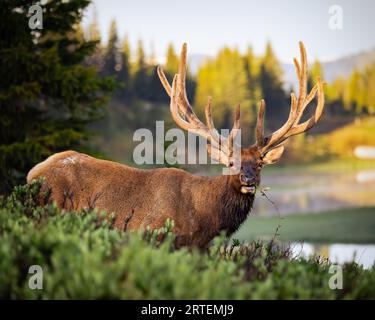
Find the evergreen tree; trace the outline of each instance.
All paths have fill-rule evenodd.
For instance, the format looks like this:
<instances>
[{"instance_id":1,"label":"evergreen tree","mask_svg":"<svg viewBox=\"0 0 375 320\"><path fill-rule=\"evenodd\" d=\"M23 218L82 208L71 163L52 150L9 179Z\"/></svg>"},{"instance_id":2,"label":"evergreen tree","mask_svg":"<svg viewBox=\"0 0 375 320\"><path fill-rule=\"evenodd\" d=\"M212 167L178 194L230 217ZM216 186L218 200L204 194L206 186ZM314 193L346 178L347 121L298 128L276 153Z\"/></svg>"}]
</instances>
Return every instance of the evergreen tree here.
<instances>
[{"instance_id":1,"label":"evergreen tree","mask_svg":"<svg viewBox=\"0 0 375 320\"><path fill-rule=\"evenodd\" d=\"M357 70L354 70L349 79L347 85L347 94L344 99L345 105L349 107L353 111L359 113L365 108L366 102L366 95L367 89L365 85L365 78L363 74Z\"/></svg>"},{"instance_id":2,"label":"evergreen tree","mask_svg":"<svg viewBox=\"0 0 375 320\"><path fill-rule=\"evenodd\" d=\"M96 119L102 114L108 93L112 89L112 84L108 79L98 80L95 69L84 67L82 63L86 56L92 53L96 44L77 36L75 26L79 25L83 11L90 2L86 0L73 0L65 2L51 0L42 5L43 11L43 29L30 32L28 10L31 2L21 2L16 0L2 1L1 10L0 33L2 38L0 45L0 118L0 193L8 192L12 185L25 181L25 175L31 167L55 152L70 148L80 148L89 135L86 125Z\"/></svg>"},{"instance_id":3,"label":"evergreen tree","mask_svg":"<svg viewBox=\"0 0 375 320\"><path fill-rule=\"evenodd\" d=\"M132 96L131 72L131 62L130 64L131 56L131 51L129 41L127 36L126 35L121 46L122 50L121 51L122 63L121 61L122 66L120 76L120 80L124 83L124 87L122 91L121 97L125 99L126 100L130 100Z\"/></svg>"},{"instance_id":4,"label":"evergreen tree","mask_svg":"<svg viewBox=\"0 0 375 320\"><path fill-rule=\"evenodd\" d=\"M105 52L104 59L104 63L102 73L102 75L107 76L115 76L116 81L118 77L118 72L120 71L122 66L121 63L121 56L119 50L118 37L116 21L112 20L111 22L109 35L108 42Z\"/></svg>"},{"instance_id":5,"label":"evergreen tree","mask_svg":"<svg viewBox=\"0 0 375 320\"><path fill-rule=\"evenodd\" d=\"M203 111L207 101L207 96L212 96L213 100L213 117L217 127L231 128L232 124L231 116L236 105L241 102L241 109L244 113L249 110L249 104L247 88L247 81L243 59L237 49L232 50L228 46L219 52L217 58L208 62L199 69L197 80L196 103L201 115L203 115Z\"/></svg>"},{"instance_id":6,"label":"evergreen tree","mask_svg":"<svg viewBox=\"0 0 375 320\"><path fill-rule=\"evenodd\" d=\"M142 100L147 100L148 96L148 68L147 68L145 52L143 47L143 43L139 39L137 48L136 59L134 69L134 93L136 97Z\"/></svg>"},{"instance_id":7,"label":"evergreen tree","mask_svg":"<svg viewBox=\"0 0 375 320\"><path fill-rule=\"evenodd\" d=\"M98 26L97 13L96 9L94 6L93 13L93 17L88 29L88 36L89 40L94 41L99 41L100 43L101 38L100 31Z\"/></svg>"},{"instance_id":8,"label":"evergreen tree","mask_svg":"<svg viewBox=\"0 0 375 320\"><path fill-rule=\"evenodd\" d=\"M314 81L319 78L322 80L324 80L324 76L322 67L320 63L316 58L314 61L314 62L310 68L308 75L308 90L309 92L314 85L315 85Z\"/></svg>"},{"instance_id":9,"label":"evergreen tree","mask_svg":"<svg viewBox=\"0 0 375 320\"><path fill-rule=\"evenodd\" d=\"M274 53L271 43L269 41L267 44L265 53L261 61L259 79L262 92L262 95L266 102L266 106L269 129L274 130L278 128L286 119L288 115L290 107L287 103L284 91L282 85L282 68Z\"/></svg>"},{"instance_id":10,"label":"evergreen tree","mask_svg":"<svg viewBox=\"0 0 375 320\"><path fill-rule=\"evenodd\" d=\"M327 106L326 110L332 115L343 114L348 112L349 107L345 105L344 101L347 95L347 80L341 77L335 79L332 84L328 85L325 91L326 93Z\"/></svg>"},{"instance_id":11,"label":"evergreen tree","mask_svg":"<svg viewBox=\"0 0 375 320\"><path fill-rule=\"evenodd\" d=\"M315 59L315 60L310 70L309 74L311 78L315 79L319 78L323 80L324 78L324 76L323 69L319 60Z\"/></svg>"},{"instance_id":12,"label":"evergreen tree","mask_svg":"<svg viewBox=\"0 0 375 320\"><path fill-rule=\"evenodd\" d=\"M168 46L166 57L166 62L164 67L164 71L169 75L171 76L171 77L178 72L179 58L176 53L174 47L172 43L171 42Z\"/></svg>"},{"instance_id":13,"label":"evergreen tree","mask_svg":"<svg viewBox=\"0 0 375 320\"><path fill-rule=\"evenodd\" d=\"M332 114L339 114L344 115L350 114L352 115L366 113L371 113L375 112L375 64L369 65L363 70L354 69L351 75L347 78L340 77L334 80L331 84L327 86L326 95L328 108Z\"/></svg>"},{"instance_id":14,"label":"evergreen tree","mask_svg":"<svg viewBox=\"0 0 375 320\"><path fill-rule=\"evenodd\" d=\"M373 63L373 64L367 67L365 71L366 83L367 92L366 99L366 104L367 110L370 114L374 114L375 112L375 63Z\"/></svg>"},{"instance_id":15,"label":"evergreen tree","mask_svg":"<svg viewBox=\"0 0 375 320\"><path fill-rule=\"evenodd\" d=\"M93 12L93 16L92 20L89 25L88 28L87 33L86 31L88 41L95 43L95 48L93 52L90 56L86 57L84 65L89 66L94 66L101 72L103 65L103 49L101 43L101 36L98 25L96 9L94 7Z\"/></svg>"},{"instance_id":16,"label":"evergreen tree","mask_svg":"<svg viewBox=\"0 0 375 320\"><path fill-rule=\"evenodd\" d=\"M77 40L78 45L79 44L85 41L85 38L84 31L81 24L77 24L74 28L73 34L74 32L74 36Z\"/></svg>"},{"instance_id":17,"label":"evergreen tree","mask_svg":"<svg viewBox=\"0 0 375 320\"><path fill-rule=\"evenodd\" d=\"M109 38L104 57L104 63L102 73L103 76L111 76L114 78L117 87L112 98L117 99L128 99L132 96L130 78L130 48L129 43L127 38L125 38L120 50L116 21L112 19L111 23L110 28Z\"/></svg>"},{"instance_id":18,"label":"evergreen tree","mask_svg":"<svg viewBox=\"0 0 375 320\"><path fill-rule=\"evenodd\" d=\"M147 60L148 64L152 66L153 65L157 65L158 62L157 61L156 53L154 44L152 41L150 47L150 52L149 56Z\"/></svg>"},{"instance_id":19,"label":"evergreen tree","mask_svg":"<svg viewBox=\"0 0 375 320\"><path fill-rule=\"evenodd\" d=\"M251 46L249 46L243 58L244 60L245 71L247 80L247 88L249 104L250 106L248 112L242 115L242 121L244 124L242 129L244 142L246 145L254 141L254 135L256 123L256 115L258 111L258 108L262 93L259 82L259 78L260 68L258 59L255 55ZM247 115L247 118L243 117Z\"/></svg>"},{"instance_id":20,"label":"evergreen tree","mask_svg":"<svg viewBox=\"0 0 375 320\"><path fill-rule=\"evenodd\" d=\"M259 85L259 64L258 60L253 51L253 47L249 46L245 54L244 58L245 70L247 78L249 99L251 106L254 106L258 104L261 94L261 89Z\"/></svg>"}]
</instances>

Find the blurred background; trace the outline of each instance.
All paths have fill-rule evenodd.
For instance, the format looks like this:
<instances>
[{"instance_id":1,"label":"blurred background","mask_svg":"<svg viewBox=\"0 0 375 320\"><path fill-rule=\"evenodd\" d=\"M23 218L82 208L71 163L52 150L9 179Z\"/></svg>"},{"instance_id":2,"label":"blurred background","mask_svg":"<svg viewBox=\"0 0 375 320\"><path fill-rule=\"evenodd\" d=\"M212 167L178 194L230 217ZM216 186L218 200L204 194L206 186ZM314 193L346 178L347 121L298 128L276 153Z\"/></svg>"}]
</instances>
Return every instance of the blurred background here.
<instances>
[{"instance_id":1,"label":"blurred background","mask_svg":"<svg viewBox=\"0 0 375 320\"><path fill-rule=\"evenodd\" d=\"M213 116L218 129L231 127L231 113L236 103L241 102L242 142L247 145L253 141L257 104L262 97L267 103L266 127L268 132L276 130L287 118L290 108L290 92L298 89L292 58L299 57L298 40L305 42L309 63L309 88L319 76L326 81L326 108L320 123L308 133L289 139L284 157L278 165L265 169L262 185L270 188L266 196L258 195L254 211L235 237L244 241L256 238L270 238L277 232L281 241L296 243L296 250L306 255L314 252L342 261L353 259L370 266L375 259L375 41L374 2L348 0L303 2L294 0L284 1L193 1L186 2L165 0L155 1L140 0L135 2L107 0L36 1L6 0L0 4L0 176L0 194L8 194L14 185L25 183L25 176L30 168L55 152L74 149L99 157L133 165L133 134L136 129L147 128L154 132L156 120L166 120L166 129L175 127L169 113L169 100L160 83L155 67L161 64L170 80L177 70L179 50L183 42L189 43L188 97L200 117L208 95L213 97ZM182 168L196 174L211 175L220 173L218 166L190 165ZM35 28L30 28L30 6L37 4L42 10L42 24ZM313 104L307 112L307 118L315 108Z\"/></svg>"}]
</instances>

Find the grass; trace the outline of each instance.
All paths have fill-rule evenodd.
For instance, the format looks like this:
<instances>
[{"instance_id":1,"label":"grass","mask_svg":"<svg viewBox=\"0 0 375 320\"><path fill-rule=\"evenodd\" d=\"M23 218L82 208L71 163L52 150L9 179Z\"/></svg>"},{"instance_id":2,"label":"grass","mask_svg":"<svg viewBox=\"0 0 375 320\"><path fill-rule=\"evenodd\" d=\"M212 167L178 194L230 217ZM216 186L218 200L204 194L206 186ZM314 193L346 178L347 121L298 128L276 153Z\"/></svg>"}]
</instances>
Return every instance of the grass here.
<instances>
[{"instance_id":1,"label":"grass","mask_svg":"<svg viewBox=\"0 0 375 320\"><path fill-rule=\"evenodd\" d=\"M280 220L278 217L250 217L245 224L234 237L241 240L268 239L272 238L279 223L281 224L278 238L282 241L303 241L317 243L375 243L375 207L361 208L347 209L311 214L287 215Z\"/></svg>"}]
</instances>

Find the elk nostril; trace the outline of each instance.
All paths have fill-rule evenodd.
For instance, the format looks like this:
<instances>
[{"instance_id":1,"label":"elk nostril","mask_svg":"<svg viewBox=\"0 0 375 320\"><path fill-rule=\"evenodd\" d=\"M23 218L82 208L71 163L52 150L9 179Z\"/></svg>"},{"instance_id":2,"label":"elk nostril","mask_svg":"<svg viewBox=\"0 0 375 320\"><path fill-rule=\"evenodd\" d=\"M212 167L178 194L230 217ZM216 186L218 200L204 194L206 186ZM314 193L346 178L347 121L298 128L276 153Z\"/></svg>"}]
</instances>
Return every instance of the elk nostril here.
<instances>
[{"instance_id":1,"label":"elk nostril","mask_svg":"<svg viewBox=\"0 0 375 320\"><path fill-rule=\"evenodd\" d=\"M241 182L248 183L251 179L244 175L242 173L240 177Z\"/></svg>"}]
</instances>

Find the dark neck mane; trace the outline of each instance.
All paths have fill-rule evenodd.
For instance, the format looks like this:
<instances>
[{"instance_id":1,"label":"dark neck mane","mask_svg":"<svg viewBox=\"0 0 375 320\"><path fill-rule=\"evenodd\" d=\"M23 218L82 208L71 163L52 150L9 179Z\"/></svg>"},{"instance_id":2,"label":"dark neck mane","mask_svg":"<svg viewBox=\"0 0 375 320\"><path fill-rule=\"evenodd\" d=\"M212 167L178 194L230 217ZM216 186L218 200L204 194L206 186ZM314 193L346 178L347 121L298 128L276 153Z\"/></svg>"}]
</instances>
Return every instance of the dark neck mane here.
<instances>
[{"instance_id":1,"label":"dark neck mane","mask_svg":"<svg viewBox=\"0 0 375 320\"><path fill-rule=\"evenodd\" d=\"M235 190L229 183L229 178L227 184L223 192L220 200L219 209L219 220L221 223L221 230L226 230L229 235L235 232L243 222L244 222L252 208L253 203L254 199L254 195L245 195Z\"/></svg>"}]
</instances>

